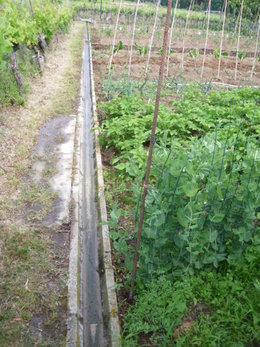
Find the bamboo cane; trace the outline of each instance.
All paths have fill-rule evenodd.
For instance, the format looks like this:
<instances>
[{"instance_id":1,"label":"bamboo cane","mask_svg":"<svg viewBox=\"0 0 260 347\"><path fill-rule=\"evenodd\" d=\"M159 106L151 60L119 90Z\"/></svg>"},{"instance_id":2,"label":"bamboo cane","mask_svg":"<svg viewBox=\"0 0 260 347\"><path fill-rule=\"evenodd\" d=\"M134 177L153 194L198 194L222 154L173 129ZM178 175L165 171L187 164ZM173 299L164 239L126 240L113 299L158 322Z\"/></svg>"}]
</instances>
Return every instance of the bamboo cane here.
<instances>
[{"instance_id":1,"label":"bamboo cane","mask_svg":"<svg viewBox=\"0 0 260 347\"><path fill-rule=\"evenodd\" d=\"M172 38L173 30L175 22L176 12L179 0L176 0L172 22L170 32L169 42L168 53L167 61L166 74L167 78L169 74L169 70L170 54L171 50Z\"/></svg>"},{"instance_id":2,"label":"bamboo cane","mask_svg":"<svg viewBox=\"0 0 260 347\"><path fill-rule=\"evenodd\" d=\"M122 2L122 0L120 0L119 7L118 6L118 11L115 27L114 36L113 40L112 49L109 65L109 74L111 69L114 53L114 49L116 40L116 38L118 27L119 19L121 10Z\"/></svg>"},{"instance_id":3,"label":"bamboo cane","mask_svg":"<svg viewBox=\"0 0 260 347\"><path fill-rule=\"evenodd\" d=\"M182 53L181 66L182 71L184 67L184 61L185 45L185 38L189 22L189 18L191 10L193 4L193 0L191 0L187 15L186 20L185 28L183 36L183 42Z\"/></svg>"},{"instance_id":4,"label":"bamboo cane","mask_svg":"<svg viewBox=\"0 0 260 347\"><path fill-rule=\"evenodd\" d=\"M255 48L254 57L252 68L250 76L251 81L253 77L253 73L255 68L257 55L258 49L258 44L260 32L260 16L259 18L258 29L257 33L256 44Z\"/></svg>"},{"instance_id":5,"label":"bamboo cane","mask_svg":"<svg viewBox=\"0 0 260 347\"><path fill-rule=\"evenodd\" d=\"M164 69L167 48L168 38L168 33L170 17L171 10L172 0L168 0L168 4L166 21L164 33L162 54L161 59L159 74L158 84L155 105L151 136L148 157L146 173L144 184L144 188L143 192L140 219L138 230L134 260L130 291L129 295L129 299L132 300L134 291L136 273L138 261L138 254L140 246L142 230L144 216L146 195L147 194L151 165L152 161L153 149L155 139L155 135L157 123L161 91Z\"/></svg>"},{"instance_id":6,"label":"bamboo cane","mask_svg":"<svg viewBox=\"0 0 260 347\"><path fill-rule=\"evenodd\" d=\"M220 47L219 59L218 66L218 70L217 79L221 78L220 77L220 73L221 61L222 54L223 42L224 37L225 23L226 16L227 4L228 0L225 0L224 14L222 28L221 38Z\"/></svg>"},{"instance_id":7,"label":"bamboo cane","mask_svg":"<svg viewBox=\"0 0 260 347\"><path fill-rule=\"evenodd\" d=\"M207 24L206 35L204 51L202 66L201 73L201 80L203 77L204 69L206 54L207 46L208 42L209 28L210 19L211 5L211 0L209 0L208 7L208 19Z\"/></svg>"},{"instance_id":8,"label":"bamboo cane","mask_svg":"<svg viewBox=\"0 0 260 347\"><path fill-rule=\"evenodd\" d=\"M239 24L239 28L237 44L236 58L235 71L234 80L238 79L237 78L238 59L239 50L240 46L240 38L241 32L242 18L243 12L244 0L242 0L241 4L240 17Z\"/></svg>"},{"instance_id":9,"label":"bamboo cane","mask_svg":"<svg viewBox=\"0 0 260 347\"><path fill-rule=\"evenodd\" d=\"M136 21L140 0L137 0L136 3L135 13L134 18L133 28L131 44L130 53L128 69L128 76L130 76L131 72L131 67L132 57L133 49L135 34Z\"/></svg>"},{"instance_id":10,"label":"bamboo cane","mask_svg":"<svg viewBox=\"0 0 260 347\"><path fill-rule=\"evenodd\" d=\"M147 76L149 64L151 53L154 37L154 35L156 27L158 14L160 4L160 0L158 0L156 6L155 18L153 27L152 32L152 33L149 46L148 49L148 55L146 65L145 75Z\"/></svg>"}]
</instances>

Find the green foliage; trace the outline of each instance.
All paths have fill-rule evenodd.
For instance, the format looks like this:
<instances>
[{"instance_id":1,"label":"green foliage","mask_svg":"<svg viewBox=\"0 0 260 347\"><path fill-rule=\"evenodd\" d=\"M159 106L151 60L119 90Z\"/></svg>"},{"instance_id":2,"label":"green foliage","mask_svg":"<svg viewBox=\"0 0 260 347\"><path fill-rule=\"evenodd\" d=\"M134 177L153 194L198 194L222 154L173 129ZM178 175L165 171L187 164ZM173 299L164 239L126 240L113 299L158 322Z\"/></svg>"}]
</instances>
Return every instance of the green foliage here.
<instances>
[{"instance_id":1,"label":"green foliage","mask_svg":"<svg viewBox=\"0 0 260 347\"><path fill-rule=\"evenodd\" d=\"M142 57L143 56L147 55L148 51L148 46L146 45L141 46L143 45L137 45L139 44L135 43L135 48L139 53Z\"/></svg>"},{"instance_id":2,"label":"green foliage","mask_svg":"<svg viewBox=\"0 0 260 347\"><path fill-rule=\"evenodd\" d=\"M54 5L51 1L47 0L43 2L37 1L33 3L34 14L32 17L31 13L25 3L19 3L15 1L6 0L0 13L0 74L2 78L1 81L6 80L6 84L1 83L0 90L0 104L8 104L15 103L20 104L24 101L17 93L17 87L15 84L14 79L11 75L11 71L7 67L7 62L10 61L10 53L14 48L17 52L17 49L26 47L31 48L38 45L38 33L49 42L57 30L66 31L74 13L69 8L61 7ZM11 79L7 81L7 76ZM23 65L21 71L23 73Z\"/></svg>"},{"instance_id":3,"label":"green foliage","mask_svg":"<svg viewBox=\"0 0 260 347\"><path fill-rule=\"evenodd\" d=\"M258 191L260 166L260 152L251 144L247 146L244 142L245 151L242 158L240 154L236 152L238 144L242 146L238 140L239 134L221 142L213 136L207 136L193 143L190 148L180 149L176 153L174 149L169 150L163 146L159 146L154 151L153 165L151 174L155 182L148 191L146 202L146 213L142 236L142 247L140 252L139 269L139 275L145 279L152 274L156 274L188 271L192 273L197 269L209 266L219 267L223 262L232 263L236 262L243 253L247 246L251 244L255 231L255 224L258 220L257 215L257 209L260 205L260 196ZM136 201L140 194L135 187Z\"/></svg>"},{"instance_id":4,"label":"green foliage","mask_svg":"<svg viewBox=\"0 0 260 347\"><path fill-rule=\"evenodd\" d=\"M1 45L0 57L2 57L4 53L8 53L11 46L19 45L32 46L37 45L37 34L42 34L49 42L56 30L60 29L64 32L66 30L68 25L72 18L73 12L66 8L55 6L51 1L47 0L43 2L34 1L34 16L32 16L29 10L25 5L10 1L6 1L0 15L0 29Z\"/></svg>"},{"instance_id":5,"label":"green foliage","mask_svg":"<svg viewBox=\"0 0 260 347\"><path fill-rule=\"evenodd\" d=\"M218 48L214 50L213 54L215 58L219 58L220 54L220 49ZM222 51L221 56L228 56L228 52L226 51Z\"/></svg>"},{"instance_id":6,"label":"green foliage","mask_svg":"<svg viewBox=\"0 0 260 347\"><path fill-rule=\"evenodd\" d=\"M11 71L4 66L3 65L1 69L0 67L0 78L1 82L0 87L0 108L1 106L2 105L23 104L25 99L20 96L18 87L13 75Z\"/></svg>"},{"instance_id":7,"label":"green foliage","mask_svg":"<svg viewBox=\"0 0 260 347\"><path fill-rule=\"evenodd\" d=\"M219 130L219 140L226 140L227 134L231 135L236 132L237 126L241 120L241 132L246 136L250 136L252 141L256 142L260 132L259 118L260 116L260 108L255 106L259 96L259 91L248 88L239 89L229 92L221 91L223 92L212 91L206 95L195 86L184 91L183 95L179 100L173 101L171 109L162 105L160 106L159 113L156 136L157 139L162 138L167 130L167 143L178 147L186 145L195 137L200 137L209 132L214 132L217 124ZM102 133L101 140L101 144L106 147L113 147L117 153L116 161L117 165L122 164L116 168L129 176L136 176L129 161L130 157L138 164L139 168L143 168L147 150L146 147L149 143L153 116L153 106L145 102L140 97L129 97L115 98L111 102L100 105L104 108L104 120L101 126Z\"/></svg>"},{"instance_id":8,"label":"green foliage","mask_svg":"<svg viewBox=\"0 0 260 347\"><path fill-rule=\"evenodd\" d=\"M167 346L210 346L214 347L221 346L246 346L259 339L258 328L260 318L259 313L260 291L259 283L257 279L260 262L259 241L255 240L254 246L247 250L246 254L233 266L229 268L227 272L223 271L219 272L210 270L202 271L194 275L183 275L179 278L165 278L153 279L143 288L138 291L135 300L135 305L129 308L124 318L124 346L138 345L138 338L143 335L149 336L152 345ZM190 322L189 329L173 339L174 331L186 321Z\"/></svg>"},{"instance_id":9,"label":"green foliage","mask_svg":"<svg viewBox=\"0 0 260 347\"><path fill-rule=\"evenodd\" d=\"M123 42L120 40L118 44L114 47L114 51L113 52L115 56L116 56L119 51L123 49Z\"/></svg>"},{"instance_id":10,"label":"green foliage","mask_svg":"<svg viewBox=\"0 0 260 347\"><path fill-rule=\"evenodd\" d=\"M238 53L238 57L241 61L245 59L246 57L246 52L244 51L239 51Z\"/></svg>"},{"instance_id":11,"label":"green foliage","mask_svg":"<svg viewBox=\"0 0 260 347\"><path fill-rule=\"evenodd\" d=\"M199 50L197 49L198 48L194 49L189 52L189 56L194 59L198 58L199 54Z\"/></svg>"},{"instance_id":12,"label":"green foliage","mask_svg":"<svg viewBox=\"0 0 260 347\"><path fill-rule=\"evenodd\" d=\"M194 86L184 90L178 100L173 100L170 107L160 106L149 188L147 196L137 274L135 305L130 307L124 317L124 346L136 346L145 344L159 346L245 346L258 340L260 286L258 278L259 258L259 222L260 212L259 175L260 169L259 144L260 124L259 91L249 88L235 89L231 91L211 91L206 94ZM133 239L137 233L138 222L131 233L118 223L120 216L139 219L140 201L153 114L153 107L141 97L119 97L103 105L101 144L114 149L116 154L110 163L117 169L119 182L133 178L132 191L136 207L129 216L129 205L125 210L113 208L111 215L110 233L116 253L120 260L120 273L124 273L124 281L126 288L130 281L125 272L133 270ZM174 333L187 319L192 323L189 330L184 331L173 339ZM122 270L122 254L125 262Z\"/></svg>"}]
</instances>

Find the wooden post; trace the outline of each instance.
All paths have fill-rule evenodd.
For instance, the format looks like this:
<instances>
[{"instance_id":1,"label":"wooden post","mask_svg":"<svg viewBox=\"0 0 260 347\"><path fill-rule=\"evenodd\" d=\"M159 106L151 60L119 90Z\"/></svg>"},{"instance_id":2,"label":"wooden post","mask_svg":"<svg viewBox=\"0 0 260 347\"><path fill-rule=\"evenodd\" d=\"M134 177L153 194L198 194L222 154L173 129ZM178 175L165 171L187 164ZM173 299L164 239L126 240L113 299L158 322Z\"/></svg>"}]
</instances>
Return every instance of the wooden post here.
<instances>
[{"instance_id":1,"label":"wooden post","mask_svg":"<svg viewBox=\"0 0 260 347\"><path fill-rule=\"evenodd\" d=\"M129 299L132 300L133 296L138 260L138 254L140 246L142 229L144 217L145 205L146 196L148 188L150 172L152 160L154 142L155 140L155 134L156 130L160 99L162 82L163 78L164 68L167 48L168 38L168 33L172 2L172 0L168 0L168 4L166 22L164 31L163 46L160 66L158 83L155 106L153 122L149 148L147 166L142 199L142 203L137 237L133 268L130 291L129 295Z\"/></svg>"},{"instance_id":2,"label":"wooden post","mask_svg":"<svg viewBox=\"0 0 260 347\"><path fill-rule=\"evenodd\" d=\"M11 65L14 76L19 88L20 95L23 96L25 92L24 91L24 87L21 74L20 73L17 63L16 58L16 54L14 48L11 54Z\"/></svg>"}]
</instances>

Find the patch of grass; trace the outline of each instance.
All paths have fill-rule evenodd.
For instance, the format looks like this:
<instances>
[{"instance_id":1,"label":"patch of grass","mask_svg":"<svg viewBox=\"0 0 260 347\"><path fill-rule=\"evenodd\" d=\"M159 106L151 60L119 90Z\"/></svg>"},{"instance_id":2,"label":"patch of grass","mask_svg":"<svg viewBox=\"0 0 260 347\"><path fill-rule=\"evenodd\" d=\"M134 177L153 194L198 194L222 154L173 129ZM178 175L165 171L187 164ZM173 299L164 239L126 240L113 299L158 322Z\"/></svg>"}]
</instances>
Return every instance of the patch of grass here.
<instances>
[{"instance_id":1,"label":"patch of grass","mask_svg":"<svg viewBox=\"0 0 260 347\"><path fill-rule=\"evenodd\" d=\"M59 71L60 80L55 80L54 86L48 84L51 91L46 88L37 93L34 88L42 85L37 78L33 91L36 96L35 100L28 102L26 109L11 107L0 110L0 121L7 129L4 133L4 140L8 142L8 151L12 156L8 155L4 152L0 153L1 163L7 172L0 171L4 183L0 199L0 221L5 221L7 226L0 228L0 346L64 346L66 337L67 275L67 240L65 235L61 253L58 243L54 243L56 230L38 226L35 230L35 224L40 225L42 220L51 209L56 195L51 192L47 180L55 174L55 162L51 156L46 159L46 169L42 172L43 180L40 184L30 181L33 159L31 154L36 143L40 127L51 118L63 114L72 114L77 103L77 95L81 65L82 36L84 28L84 23L75 23L72 29L72 33L63 38L54 51L48 52L47 58L50 64L63 63L57 54L66 54L64 65ZM46 68L43 77L43 85L47 84L44 79L53 77ZM50 75L44 76L45 72Z\"/></svg>"},{"instance_id":2,"label":"patch of grass","mask_svg":"<svg viewBox=\"0 0 260 347\"><path fill-rule=\"evenodd\" d=\"M36 220L40 221L51 211L54 201L57 196L56 193L50 191L48 183L43 184L33 183L25 184L22 189L21 199L26 206L26 216L29 221Z\"/></svg>"},{"instance_id":3,"label":"patch of grass","mask_svg":"<svg viewBox=\"0 0 260 347\"><path fill-rule=\"evenodd\" d=\"M77 96L79 88L79 83L81 70L82 48L82 37L84 29L84 24L79 26L78 34L72 42L70 46L69 51L71 57L71 61L70 68L66 72L61 81L61 87L53 97L52 102L53 106L52 111L52 116L63 115L68 115L75 114L76 110L77 100Z\"/></svg>"},{"instance_id":4,"label":"patch of grass","mask_svg":"<svg viewBox=\"0 0 260 347\"><path fill-rule=\"evenodd\" d=\"M1 68L0 71L0 82L1 80L0 87L0 106L11 105L15 104L22 105L23 105L25 101L23 97L20 96L18 87L12 72L10 69L5 68Z\"/></svg>"},{"instance_id":5,"label":"patch of grass","mask_svg":"<svg viewBox=\"0 0 260 347\"><path fill-rule=\"evenodd\" d=\"M2 234L3 266L0 271L1 279L0 322L0 346L6 346L10 344L13 346L34 346L36 341L30 331L29 323L35 314L42 315L43 319L46 323L56 325L60 303L59 302L63 295L58 286L53 283L53 279L59 273L59 277L66 276L57 269L53 259L53 255L50 251L52 244L48 235L28 227L13 226L11 229L0 230ZM57 286L55 291L53 291L53 285ZM62 344L57 341L57 346Z\"/></svg>"},{"instance_id":6,"label":"patch of grass","mask_svg":"<svg viewBox=\"0 0 260 347\"><path fill-rule=\"evenodd\" d=\"M130 306L124 317L124 339L123 346L136 346L143 345L143 336L149 337L149 346L181 346L185 347L194 346L248 346L255 341L259 341L258 327L259 321L259 316L258 312L260 295L259 284L257 277L259 262L259 254L256 246L247 252L247 260L243 259L234 267L230 268L228 272L223 271L209 270L202 271L195 275L184 275L180 278L167 279L163 277L159 279L151 279L144 288L138 288L134 306Z\"/></svg>"}]
</instances>

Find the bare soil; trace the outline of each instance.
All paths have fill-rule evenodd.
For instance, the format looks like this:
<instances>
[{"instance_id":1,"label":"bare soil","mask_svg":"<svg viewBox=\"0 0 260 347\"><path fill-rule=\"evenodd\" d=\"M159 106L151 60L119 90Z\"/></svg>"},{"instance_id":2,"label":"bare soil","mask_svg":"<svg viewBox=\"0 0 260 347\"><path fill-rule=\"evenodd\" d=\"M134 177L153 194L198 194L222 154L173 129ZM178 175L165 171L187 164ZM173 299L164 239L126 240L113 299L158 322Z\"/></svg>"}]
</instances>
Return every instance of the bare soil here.
<instances>
[{"instance_id":1,"label":"bare soil","mask_svg":"<svg viewBox=\"0 0 260 347\"><path fill-rule=\"evenodd\" d=\"M246 50L248 56L242 60L238 60L238 72L236 81L234 78L235 72L236 58L235 54L236 50L236 39L234 43L224 42L223 49L231 51L231 55L227 57L222 57L221 66L220 79L217 79L218 63L219 59L214 57L213 50L219 47L212 32L208 44L203 77L203 81L214 82L218 82L235 85L252 85L256 86L260 85L260 64L257 60L253 77L250 81L250 75L253 63L253 58L255 42L251 39L246 37L242 37L240 47L240 51ZM203 59L203 52L205 43L205 39L200 36L193 37L194 30L190 30L185 40L184 70L181 69L183 39L181 36L173 38L173 53L171 54L169 68L169 79L173 78L181 78L189 82L200 80L201 70ZM93 29L92 41L95 52L95 57L94 62L97 84L101 78L107 76L107 68L111 52L111 46L113 37L107 36L105 31L96 23ZM114 57L112 66L114 79L121 75L127 71L127 66L129 58L130 33L126 31L122 32L118 31L117 42L122 41L124 45L124 49L118 52L118 54ZM153 80L158 78L160 59L160 53L158 50L162 44L162 35L158 35L155 39L154 49L152 51L149 67L149 79ZM131 71L131 78L139 80L144 79L147 56L140 56L139 52L134 49L133 53ZM147 45L149 42L149 36L146 32L139 35L137 31L135 42L139 45ZM195 48L201 49L198 58L190 58L189 51ZM248 40L252 43L249 46Z\"/></svg>"}]
</instances>

